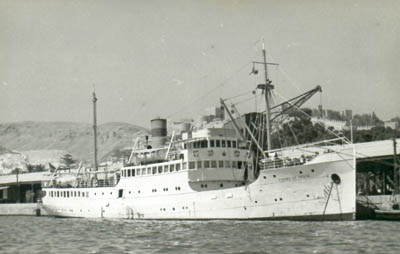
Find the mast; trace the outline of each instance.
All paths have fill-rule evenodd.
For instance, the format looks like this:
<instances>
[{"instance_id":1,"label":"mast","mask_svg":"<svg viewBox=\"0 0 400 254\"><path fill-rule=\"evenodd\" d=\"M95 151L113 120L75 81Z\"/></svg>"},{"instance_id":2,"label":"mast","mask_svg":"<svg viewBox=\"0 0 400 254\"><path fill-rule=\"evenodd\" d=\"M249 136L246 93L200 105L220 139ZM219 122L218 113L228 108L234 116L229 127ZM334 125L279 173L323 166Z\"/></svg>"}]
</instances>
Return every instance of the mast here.
<instances>
[{"instance_id":1,"label":"mast","mask_svg":"<svg viewBox=\"0 0 400 254\"><path fill-rule=\"evenodd\" d=\"M97 156L97 127L96 110L96 104L97 100L95 92L95 89L93 92L93 100L92 98L93 106L93 121L94 139L94 167L95 171L98 171Z\"/></svg>"},{"instance_id":2,"label":"mast","mask_svg":"<svg viewBox=\"0 0 400 254\"><path fill-rule=\"evenodd\" d=\"M266 54L264 42L263 40L263 50L262 48L263 56L264 69L265 79L265 92L264 90L265 95L266 113L266 126L267 146L267 151L271 149L271 133L270 114L270 100L269 96L271 87L270 86L271 82L268 77L268 71L266 59Z\"/></svg>"},{"instance_id":3,"label":"mast","mask_svg":"<svg viewBox=\"0 0 400 254\"><path fill-rule=\"evenodd\" d=\"M255 64L260 64L264 66L264 69L265 83L257 85L257 89L260 89L264 93L265 105L266 116L265 123L267 142L267 151L271 149L272 148L271 143L271 113L270 98L271 90L275 88L274 87L271 83L273 83L269 80L268 73L268 65L279 65L276 63L268 63L266 60L266 52L264 42L263 40L263 46L262 50L263 56L263 61L261 62L257 61L253 61L253 69L251 73L249 74L258 74L258 72L255 68Z\"/></svg>"}]
</instances>

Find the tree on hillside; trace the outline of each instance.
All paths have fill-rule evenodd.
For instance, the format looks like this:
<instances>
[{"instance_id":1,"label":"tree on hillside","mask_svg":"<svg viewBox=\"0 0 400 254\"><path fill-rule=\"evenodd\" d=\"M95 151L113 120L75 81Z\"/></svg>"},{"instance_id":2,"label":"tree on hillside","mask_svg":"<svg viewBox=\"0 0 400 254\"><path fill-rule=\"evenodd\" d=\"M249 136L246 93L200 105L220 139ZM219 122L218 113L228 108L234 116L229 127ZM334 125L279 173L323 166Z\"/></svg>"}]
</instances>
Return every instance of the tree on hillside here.
<instances>
[{"instance_id":1,"label":"tree on hillside","mask_svg":"<svg viewBox=\"0 0 400 254\"><path fill-rule=\"evenodd\" d=\"M78 161L74 159L73 158L71 154L66 154L61 157L61 163L65 165L66 168L70 168L74 166L73 165Z\"/></svg>"}]
</instances>

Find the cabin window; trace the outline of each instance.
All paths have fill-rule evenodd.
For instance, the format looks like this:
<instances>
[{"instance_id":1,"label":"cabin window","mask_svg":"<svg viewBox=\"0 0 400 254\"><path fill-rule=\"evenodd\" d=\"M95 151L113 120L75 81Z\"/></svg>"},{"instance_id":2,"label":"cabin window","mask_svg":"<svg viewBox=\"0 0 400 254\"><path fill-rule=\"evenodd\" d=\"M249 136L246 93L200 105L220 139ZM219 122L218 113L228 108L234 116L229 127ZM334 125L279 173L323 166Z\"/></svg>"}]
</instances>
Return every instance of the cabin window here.
<instances>
[{"instance_id":1,"label":"cabin window","mask_svg":"<svg viewBox=\"0 0 400 254\"><path fill-rule=\"evenodd\" d=\"M221 145L224 149L226 146L226 141L225 140L221 140Z\"/></svg>"},{"instance_id":2,"label":"cabin window","mask_svg":"<svg viewBox=\"0 0 400 254\"><path fill-rule=\"evenodd\" d=\"M160 173L161 175L162 171L162 166L158 166L158 173Z\"/></svg>"},{"instance_id":3,"label":"cabin window","mask_svg":"<svg viewBox=\"0 0 400 254\"><path fill-rule=\"evenodd\" d=\"M231 165L230 161L225 161L225 168L230 168L231 166Z\"/></svg>"},{"instance_id":4,"label":"cabin window","mask_svg":"<svg viewBox=\"0 0 400 254\"><path fill-rule=\"evenodd\" d=\"M201 140L201 148L207 148L208 142L207 140L203 140L202 142Z\"/></svg>"},{"instance_id":5,"label":"cabin window","mask_svg":"<svg viewBox=\"0 0 400 254\"><path fill-rule=\"evenodd\" d=\"M189 169L195 169L195 161L189 161Z\"/></svg>"},{"instance_id":6,"label":"cabin window","mask_svg":"<svg viewBox=\"0 0 400 254\"><path fill-rule=\"evenodd\" d=\"M142 168L142 175L145 175L146 173L146 168Z\"/></svg>"},{"instance_id":7,"label":"cabin window","mask_svg":"<svg viewBox=\"0 0 400 254\"><path fill-rule=\"evenodd\" d=\"M211 162L211 168L217 168L217 161L213 160Z\"/></svg>"},{"instance_id":8,"label":"cabin window","mask_svg":"<svg viewBox=\"0 0 400 254\"><path fill-rule=\"evenodd\" d=\"M90 197L89 196L89 192L86 192L86 198Z\"/></svg>"},{"instance_id":9,"label":"cabin window","mask_svg":"<svg viewBox=\"0 0 400 254\"><path fill-rule=\"evenodd\" d=\"M232 141L232 147L235 148L236 148L236 141Z\"/></svg>"},{"instance_id":10,"label":"cabin window","mask_svg":"<svg viewBox=\"0 0 400 254\"><path fill-rule=\"evenodd\" d=\"M78 191L77 195L78 193L78 197L80 197L80 191Z\"/></svg>"},{"instance_id":11,"label":"cabin window","mask_svg":"<svg viewBox=\"0 0 400 254\"><path fill-rule=\"evenodd\" d=\"M149 168L151 167L147 168L147 174L150 175L151 173L151 168Z\"/></svg>"},{"instance_id":12,"label":"cabin window","mask_svg":"<svg viewBox=\"0 0 400 254\"><path fill-rule=\"evenodd\" d=\"M210 147L215 147L215 141L214 140L210 140Z\"/></svg>"},{"instance_id":13,"label":"cabin window","mask_svg":"<svg viewBox=\"0 0 400 254\"><path fill-rule=\"evenodd\" d=\"M187 162L183 162L182 164L182 168L183 170L187 169Z\"/></svg>"},{"instance_id":14,"label":"cabin window","mask_svg":"<svg viewBox=\"0 0 400 254\"><path fill-rule=\"evenodd\" d=\"M132 176L131 175L131 170L129 168L128 173L128 177Z\"/></svg>"},{"instance_id":15,"label":"cabin window","mask_svg":"<svg viewBox=\"0 0 400 254\"><path fill-rule=\"evenodd\" d=\"M230 148L232 147L231 140L227 140L227 147Z\"/></svg>"},{"instance_id":16,"label":"cabin window","mask_svg":"<svg viewBox=\"0 0 400 254\"><path fill-rule=\"evenodd\" d=\"M187 145L188 144L184 143L184 149L187 149Z\"/></svg>"},{"instance_id":17,"label":"cabin window","mask_svg":"<svg viewBox=\"0 0 400 254\"><path fill-rule=\"evenodd\" d=\"M202 161L197 161L197 168L200 169L202 168Z\"/></svg>"},{"instance_id":18,"label":"cabin window","mask_svg":"<svg viewBox=\"0 0 400 254\"><path fill-rule=\"evenodd\" d=\"M238 161L238 169L241 169L242 167L243 162L242 161Z\"/></svg>"},{"instance_id":19,"label":"cabin window","mask_svg":"<svg viewBox=\"0 0 400 254\"><path fill-rule=\"evenodd\" d=\"M168 165L164 165L164 173L167 173L168 171Z\"/></svg>"},{"instance_id":20,"label":"cabin window","mask_svg":"<svg viewBox=\"0 0 400 254\"><path fill-rule=\"evenodd\" d=\"M76 191L74 191L74 197L78 196L77 195Z\"/></svg>"},{"instance_id":21,"label":"cabin window","mask_svg":"<svg viewBox=\"0 0 400 254\"><path fill-rule=\"evenodd\" d=\"M57 191L56 194L57 197L59 197L59 191Z\"/></svg>"},{"instance_id":22,"label":"cabin window","mask_svg":"<svg viewBox=\"0 0 400 254\"><path fill-rule=\"evenodd\" d=\"M221 145L220 140L216 140L216 147L221 147Z\"/></svg>"},{"instance_id":23,"label":"cabin window","mask_svg":"<svg viewBox=\"0 0 400 254\"><path fill-rule=\"evenodd\" d=\"M153 167L152 170L152 174L156 174L156 172L157 168L155 167Z\"/></svg>"},{"instance_id":24,"label":"cabin window","mask_svg":"<svg viewBox=\"0 0 400 254\"><path fill-rule=\"evenodd\" d=\"M136 176L135 175L135 169L132 169L132 177Z\"/></svg>"},{"instance_id":25,"label":"cabin window","mask_svg":"<svg viewBox=\"0 0 400 254\"><path fill-rule=\"evenodd\" d=\"M180 169L181 164L180 166L180 164L176 164L176 171L179 171Z\"/></svg>"},{"instance_id":26,"label":"cabin window","mask_svg":"<svg viewBox=\"0 0 400 254\"><path fill-rule=\"evenodd\" d=\"M210 168L210 161L206 161L208 160L204 161L204 168Z\"/></svg>"},{"instance_id":27,"label":"cabin window","mask_svg":"<svg viewBox=\"0 0 400 254\"><path fill-rule=\"evenodd\" d=\"M63 191L63 196L65 199L66 195L66 191Z\"/></svg>"},{"instance_id":28,"label":"cabin window","mask_svg":"<svg viewBox=\"0 0 400 254\"><path fill-rule=\"evenodd\" d=\"M136 169L136 175L140 175L141 173L140 169Z\"/></svg>"},{"instance_id":29,"label":"cabin window","mask_svg":"<svg viewBox=\"0 0 400 254\"><path fill-rule=\"evenodd\" d=\"M224 161L220 160L219 162L218 160L218 167L220 168L224 168Z\"/></svg>"},{"instance_id":30,"label":"cabin window","mask_svg":"<svg viewBox=\"0 0 400 254\"><path fill-rule=\"evenodd\" d=\"M198 147L198 142L194 142L194 144L193 142L194 148L198 148L199 146Z\"/></svg>"},{"instance_id":31,"label":"cabin window","mask_svg":"<svg viewBox=\"0 0 400 254\"><path fill-rule=\"evenodd\" d=\"M118 198L122 198L123 196L123 189L119 189L118 192Z\"/></svg>"},{"instance_id":32,"label":"cabin window","mask_svg":"<svg viewBox=\"0 0 400 254\"><path fill-rule=\"evenodd\" d=\"M170 172L173 172L174 170L174 168L175 164L171 164L169 165L170 169Z\"/></svg>"}]
</instances>

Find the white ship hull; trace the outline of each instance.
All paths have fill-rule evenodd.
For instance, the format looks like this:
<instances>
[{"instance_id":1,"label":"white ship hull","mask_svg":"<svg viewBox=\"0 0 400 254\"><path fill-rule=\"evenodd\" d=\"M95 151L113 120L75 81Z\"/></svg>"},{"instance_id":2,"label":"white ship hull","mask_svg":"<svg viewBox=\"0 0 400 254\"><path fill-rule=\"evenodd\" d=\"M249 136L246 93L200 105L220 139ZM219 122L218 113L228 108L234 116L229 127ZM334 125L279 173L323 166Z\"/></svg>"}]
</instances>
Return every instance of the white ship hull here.
<instances>
[{"instance_id":1,"label":"white ship hull","mask_svg":"<svg viewBox=\"0 0 400 254\"><path fill-rule=\"evenodd\" d=\"M281 168L262 170L256 180L252 183L236 187L225 182L223 188L218 181L209 183L206 190L198 190L195 182L189 183L188 170L157 175L146 176L135 178L124 178L114 187L92 188L44 188L47 194L43 199L43 207L49 215L66 217L109 218L134 219L170 219L179 220L236 219L240 220L259 219L329 220L355 220L356 195L354 158L344 160L332 160L319 163L307 164ZM340 182L333 182L332 174L339 176ZM63 192L64 197L55 197L57 192ZM85 193L85 197L77 196L77 192ZM119 190L123 190L123 197L119 197L121 194ZM53 191L53 198L48 194Z\"/></svg>"}]
</instances>

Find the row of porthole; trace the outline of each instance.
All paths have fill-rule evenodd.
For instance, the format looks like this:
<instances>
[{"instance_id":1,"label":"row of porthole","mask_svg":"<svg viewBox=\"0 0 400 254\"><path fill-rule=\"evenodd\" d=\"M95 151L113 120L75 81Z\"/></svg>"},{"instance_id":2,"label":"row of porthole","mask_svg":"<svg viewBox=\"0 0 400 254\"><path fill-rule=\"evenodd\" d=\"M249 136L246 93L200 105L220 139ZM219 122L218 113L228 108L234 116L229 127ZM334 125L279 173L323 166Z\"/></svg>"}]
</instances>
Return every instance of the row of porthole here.
<instances>
[{"instance_id":1,"label":"row of porthole","mask_svg":"<svg viewBox=\"0 0 400 254\"><path fill-rule=\"evenodd\" d=\"M102 195L104 195L104 192L102 192ZM112 195L112 192L110 192L110 195ZM97 193L94 193L94 195L97 195Z\"/></svg>"},{"instance_id":2,"label":"row of porthole","mask_svg":"<svg viewBox=\"0 0 400 254\"><path fill-rule=\"evenodd\" d=\"M311 169L311 172L313 173L316 171L313 169ZM302 174L304 172L300 171L299 170L299 174ZM267 176L263 176L264 179L267 179ZM276 178L276 175L273 175L274 178Z\"/></svg>"},{"instance_id":3,"label":"row of porthole","mask_svg":"<svg viewBox=\"0 0 400 254\"><path fill-rule=\"evenodd\" d=\"M188 210L188 206L182 206L182 210ZM160 211L166 211L166 208L160 208ZM174 208L173 206L172 211L175 211L175 207Z\"/></svg>"},{"instance_id":4,"label":"row of porthole","mask_svg":"<svg viewBox=\"0 0 400 254\"><path fill-rule=\"evenodd\" d=\"M279 202L280 201L283 201L283 198L279 198ZM278 199L274 199L275 203L276 201L277 203ZM253 202L255 202L257 205L258 201L257 200ZM310 197L310 195L308 194L305 196Z\"/></svg>"},{"instance_id":5,"label":"row of porthole","mask_svg":"<svg viewBox=\"0 0 400 254\"><path fill-rule=\"evenodd\" d=\"M202 188L206 188L209 186L206 184L201 184L200 187ZM220 187L223 188L224 184L223 186L223 183L220 183ZM235 186L237 187L236 184Z\"/></svg>"}]
</instances>

